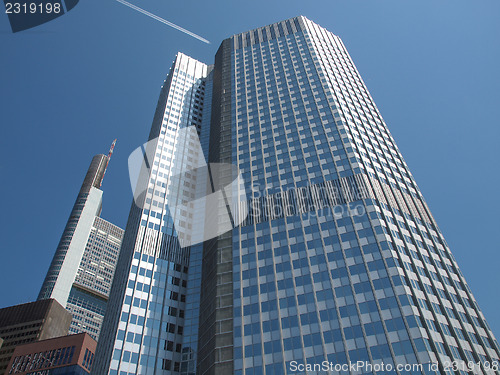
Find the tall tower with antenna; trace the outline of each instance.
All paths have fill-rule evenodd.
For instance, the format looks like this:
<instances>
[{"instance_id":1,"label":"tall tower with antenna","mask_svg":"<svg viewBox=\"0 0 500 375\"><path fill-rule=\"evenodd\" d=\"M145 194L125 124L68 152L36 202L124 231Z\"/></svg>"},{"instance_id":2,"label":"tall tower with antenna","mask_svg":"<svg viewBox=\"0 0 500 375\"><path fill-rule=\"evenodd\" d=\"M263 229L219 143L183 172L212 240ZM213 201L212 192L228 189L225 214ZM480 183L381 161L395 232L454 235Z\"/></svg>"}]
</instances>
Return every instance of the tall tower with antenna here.
<instances>
[{"instance_id":1,"label":"tall tower with antenna","mask_svg":"<svg viewBox=\"0 0 500 375\"><path fill-rule=\"evenodd\" d=\"M70 333L86 332L97 340L105 311L123 234L123 230L117 226L101 218L102 200L103 193L101 189L103 179L116 143L116 138L112 144L108 155L100 154L93 157L51 263L39 294L38 300L51 298L55 299L74 315L70 327Z\"/></svg>"}]
</instances>

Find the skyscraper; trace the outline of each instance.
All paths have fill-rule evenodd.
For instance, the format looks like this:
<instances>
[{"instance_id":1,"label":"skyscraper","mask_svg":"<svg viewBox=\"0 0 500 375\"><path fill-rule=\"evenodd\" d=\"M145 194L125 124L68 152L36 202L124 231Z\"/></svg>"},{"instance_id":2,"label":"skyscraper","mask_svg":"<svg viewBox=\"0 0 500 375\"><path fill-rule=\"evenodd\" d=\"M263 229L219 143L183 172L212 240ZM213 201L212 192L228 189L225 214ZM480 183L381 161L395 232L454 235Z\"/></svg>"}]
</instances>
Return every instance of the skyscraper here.
<instances>
[{"instance_id":1,"label":"skyscraper","mask_svg":"<svg viewBox=\"0 0 500 375\"><path fill-rule=\"evenodd\" d=\"M123 234L123 230L100 217L102 206L102 195L101 184L113 149L114 143L108 156L102 154L94 156L88 170L84 180L39 294L38 299L54 298L66 308L73 316L69 331L71 333L88 333L97 341L105 311Z\"/></svg>"},{"instance_id":2,"label":"skyscraper","mask_svg":"<svg viewBox=\"0 0 500 375\"><path fill-rule=\"evenodd\" d=\"M498 374L499 347L457 265L421 193L340 38L302 16L233 36L223 41L215 57L215 64L210 67L179 53L162 88L131 211L111 295L113 310L108 310L94 368L96 374L255 374L314 373L327 370L331 373L355 373L446 374L457 373ZM184 209L185 222L177 219L179 212L167 209L181 199L188 207L200 182L173 189L174 176L184 168L177 152L176 134L193 124L198 131L203 157L211 163L229 163L237 167L236 172L219 172L220 186L227 186L240 172L244 181L235 203L243 207L235 217L230 198L219 201L226 209L235 228L214 238L205 234L203 243L183 247L185 231L175 226L195 225L197 214ZM202 158L193 151L189 163L201 165ZM206 208L205 227L214 212ZM216 212L222 223L227 220L220 210ZM170 163L175 157L181 164Z\"/></svg>"},{"instance_id":3,"label":"skyscraper","mask_svg":"<svg viewBox=\"0 0 500 375\"><path fill-rule=\"evenodd\" d=\"M210 122L209 107L203 105L211 93L205 97L206 78L210 67L179 52L162 88L148 142L143 148L146 160L139 172L132 206L124 236L110 297L109 309L105 317L104 327L99 342L93 372L100 375L109 372L153 373L157 371L180 371L182 339L196 345L202 250L202 245L181 248L173 222L174 217L169 212L165 204L168 197L177 198L187 194L190 199L196 188L188 187L179 192L179 184L173 184L169 178L181 172L183 166L196 167L204 156L199 144L198 133L204 137L206 144ZM179 216L188 221L187 213L179 211ZM190 128L195 132L181 134L181 130ZM207 126L202 127L202 120L206 122Z\"/></svg>"}]
</instances>

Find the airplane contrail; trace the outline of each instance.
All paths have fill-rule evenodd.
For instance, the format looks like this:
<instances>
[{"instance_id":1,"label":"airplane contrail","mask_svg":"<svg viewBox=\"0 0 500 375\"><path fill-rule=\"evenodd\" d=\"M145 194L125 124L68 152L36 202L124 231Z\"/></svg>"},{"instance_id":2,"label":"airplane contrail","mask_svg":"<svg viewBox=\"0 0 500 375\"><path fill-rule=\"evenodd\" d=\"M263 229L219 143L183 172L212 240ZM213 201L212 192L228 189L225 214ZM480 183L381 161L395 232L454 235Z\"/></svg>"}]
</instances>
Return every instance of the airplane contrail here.
<instances>
[{"instance_id":1,"label":"airplane contrail","mask_svg":"<svg viewBox=\"0 0 500 375\"><path fill-rule=\"evenodd\" d=\"M162 18L151 13L128 2L124 0L115 0L152 18L161 22L188 35L189 35L205 43L210 44L210 41L196 34Z\"/></svg>"}]
</instances>

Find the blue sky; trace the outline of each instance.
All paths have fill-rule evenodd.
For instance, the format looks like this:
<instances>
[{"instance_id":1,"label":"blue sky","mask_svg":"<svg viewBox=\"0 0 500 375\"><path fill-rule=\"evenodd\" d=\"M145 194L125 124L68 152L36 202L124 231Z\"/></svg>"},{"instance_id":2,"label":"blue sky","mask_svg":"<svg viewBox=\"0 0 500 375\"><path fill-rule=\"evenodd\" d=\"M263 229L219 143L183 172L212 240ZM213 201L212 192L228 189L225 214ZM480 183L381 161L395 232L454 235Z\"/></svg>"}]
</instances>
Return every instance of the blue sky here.
<instances>
[{"instance_id":1,"label":"blue sky","mask_svg":"<svg viewBox=\"0 0 500 375\"><path fill-rule=\"evenodd\" d=\"M35 300L92 156L98 153L106 153L113 139L119 139L103 184L104 196L102 217L124 228L132 199L127 170L127 156L147 139L162 82L178 50L210 64L221 41L230 35L301 14L341 36L425 197L494 333L500 336L500 271L500 246L497 238L500 212L498 164L499 160L500 38L500 3L496 1L322 1L209 1L129 0L135 4L204 37L213 43L208 45L134 11L113 0L85 0L63 17L25 32L11 34L6 15L0 15L0 125L0 200L2 209L0 213L0 307Z\"/></svg>"}]
</instances>

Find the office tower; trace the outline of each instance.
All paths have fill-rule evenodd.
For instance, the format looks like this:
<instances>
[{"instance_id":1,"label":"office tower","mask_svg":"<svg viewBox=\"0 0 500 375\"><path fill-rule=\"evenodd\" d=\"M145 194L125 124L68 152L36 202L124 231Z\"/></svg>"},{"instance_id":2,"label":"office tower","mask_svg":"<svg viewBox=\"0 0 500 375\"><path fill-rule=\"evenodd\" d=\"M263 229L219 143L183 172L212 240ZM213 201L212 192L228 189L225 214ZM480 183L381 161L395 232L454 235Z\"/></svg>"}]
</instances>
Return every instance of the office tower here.
<instances>
[{"instance_id":1,"label":"office tower","mask_svg":"<svg viewBox=\"0 0 500 375\"><path fill-rule=\"evenodd\" d=\"M95 353L96 341L90 337L87 333L79 333L45 340L18 346L15 350L7 369L7 374L31 375L37 374L56 375L80 375L89 374L91 369Z\"/></svg>"},{"instance_id":2,"label":"office tower","mask_svg":"<svg viewBox=\"0 0 500 375\"><path fill-rule=\"evenodd\" d=\"M67 311L55 299L48 299L8 307L0 309L0 336L3 340L0 350L0 375L5 374L7 367L15 349L19 345L48 339L61 336L67 335L71 320L71 314Z\"/></svg>"},{"instance_id":3,"label":"office tower","mask_svg":"<svg viewBox=\"0 0 500 375\"><path fill-rule=\"evenodd\" d=\"M38 299L54 298L66 308L73 316L70 328L70 333L88 332L97 341L105 311L123 234L123 230L101 218L102 196L101 184L114 147L114 142L108 155L94 155L61 238L39 294Z\"/></svg>"},{"instance_id":4,"label":"office tower","mask_svg":"<svg viewBox=\"0 0 500 375\"><path fill-rule=\"evenodd\" d=\"M97 347L95 374L253 374L316 373L327 368L332 374L349 373L449 374L454 373L494 374L499 357L499 347L457 265L421 193L340 38L302 16L233 36L223 41L215 57L215 64L208 67L179 53L163 86L145 154L148 167L143 167L139 179L141 197L135 196L118 265L120 278L115 278L111 294L113 309L106 315L102 338ZM167 162L178 155L169 146L175 142L175 133L190 125L196 107L197 122L201 106L201 150L210 163L233 163L244 178L244 192L237 192L244 221L232 230L197 245L181 247L175 237L184 230L165 232L174 220L166 209L165 196L177 199L157 178L173 175ZM235 172L222 177L221 187L235 178ZM360 365L349 372L349 363ZM461 370L444 369L449 364Z\"/></svg>"},{"instance_id":5,"label":"office tower","mask_svg":"<svg viewBox=\"0 0 500 375\"><path fill-rule=\"evenodd\" d=\"M148 142L144 148L146 162L140 170L132 206L127 225L110 297L109 309L105 317L104 326L99 342L93 373L105 374L110 369L113 374L127 366L127 372L152 373L157 369L180 371L182 338L189 335L193 341L197 341L193 326L197 327L197 317L186 315L186 307L197 305L186 300L188 278L200 282L202 246L198 245L181 248L173 223L173 217L164 205L168 196L175 200L184 194L193 195L196 188L189 187L179 190L179 186L168 178L182 172L181 168L188 165L192 168L202 165L203 152L199 146L198 134L201 130L205 96L205 79L210 68L206 65L179 53L162 88ZM191 282L191 298L195 299L199 292ZM141 367L137 366L139 353L141 354ZM182 129L195 129L191 132L181 132ZM179 215L187 214L179 211Z\"/></svg>"}]
</instances>

